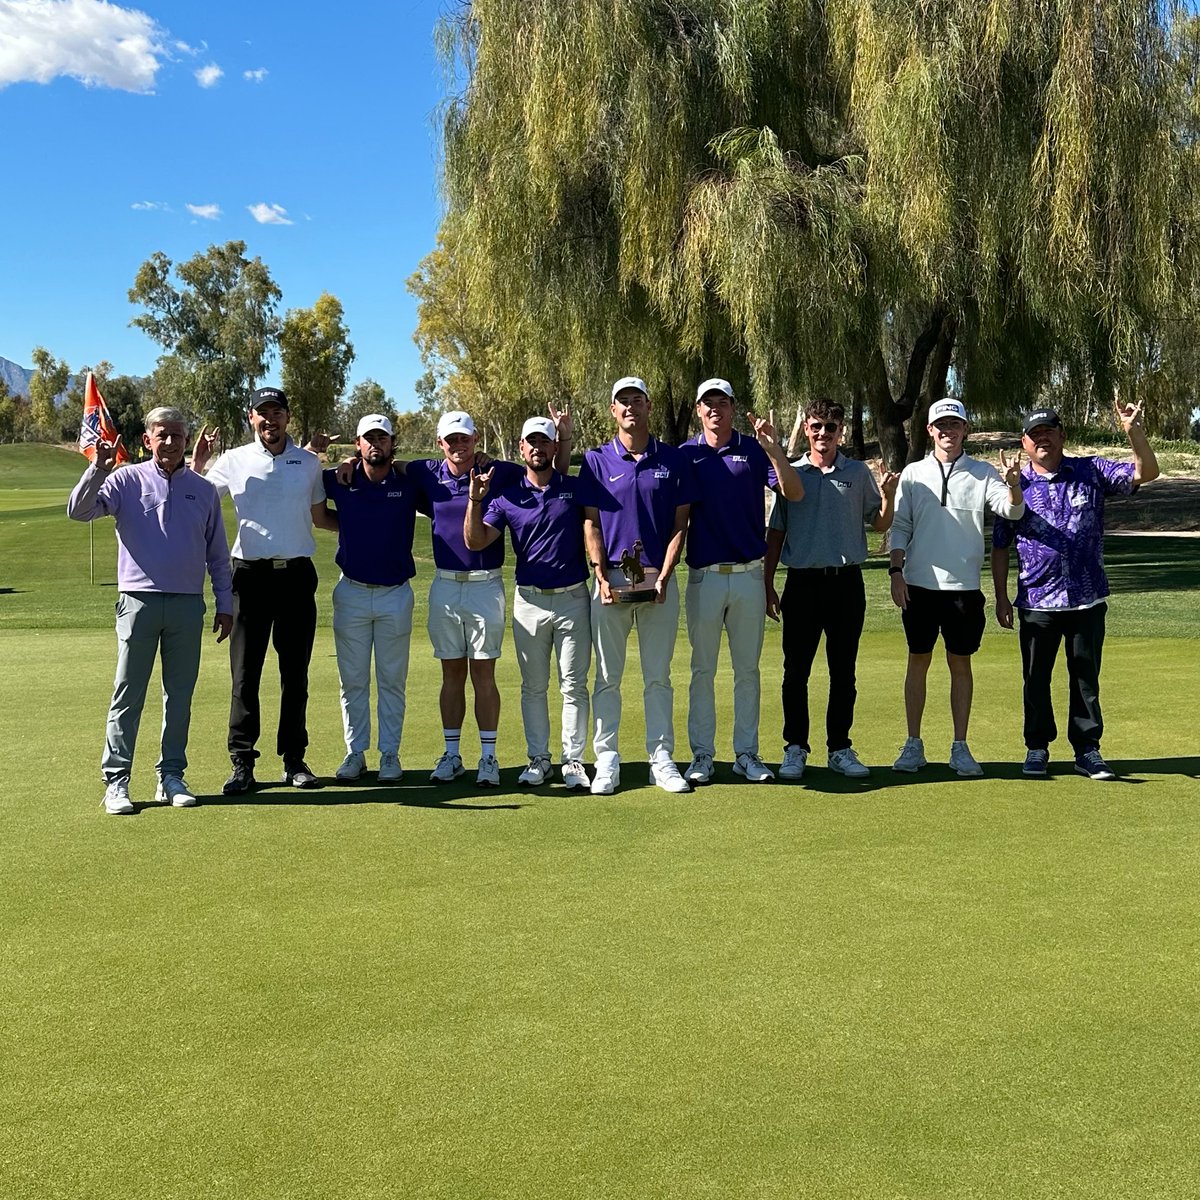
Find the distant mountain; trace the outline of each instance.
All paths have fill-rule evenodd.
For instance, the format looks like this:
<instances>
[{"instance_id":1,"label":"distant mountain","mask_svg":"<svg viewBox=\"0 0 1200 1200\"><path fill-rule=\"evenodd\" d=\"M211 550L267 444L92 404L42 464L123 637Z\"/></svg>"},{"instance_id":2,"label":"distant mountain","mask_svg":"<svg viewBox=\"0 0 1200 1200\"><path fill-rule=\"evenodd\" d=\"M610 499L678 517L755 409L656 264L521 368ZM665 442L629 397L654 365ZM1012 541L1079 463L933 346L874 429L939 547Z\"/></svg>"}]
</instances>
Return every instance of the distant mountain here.
<instances>
[{"instance_id":1,"label":"distant mountain","mask_svg":"<svg viewBox=\"0 0 1200 1200\"><path fill-rule=\"evenodd\" d=\"M32 369L26 369L0 356L0 377L7 386L10 394L27 396L29 391L29 381L33 373Z\"/></svg>"}]
</instances>

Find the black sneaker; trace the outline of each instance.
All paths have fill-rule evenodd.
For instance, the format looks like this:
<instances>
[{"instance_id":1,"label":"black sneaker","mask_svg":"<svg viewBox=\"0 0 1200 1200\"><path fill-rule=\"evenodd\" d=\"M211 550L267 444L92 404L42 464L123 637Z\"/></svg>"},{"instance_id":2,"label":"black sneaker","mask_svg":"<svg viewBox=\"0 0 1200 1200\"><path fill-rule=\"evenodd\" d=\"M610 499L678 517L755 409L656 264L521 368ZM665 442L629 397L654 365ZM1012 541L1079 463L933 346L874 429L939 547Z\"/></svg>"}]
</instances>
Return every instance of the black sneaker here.
<instances>
[{"instance_id":1,"label":"black sneaker","mask_svg":"<svg viewBox=\"0 0 1200 1200\"><path fill-rule=\"evenodd\" d=\"M256 783L253 770L253 759L232 758L233 768L230 776L223 785L222 792L226 796L243 794L253 789Z\"/></svg>"},{"instance_id":2,"label":"black sneaker","mask_svg":"<svg viewBox=\"0 0 1200 1200\"><path fill-rule=\"evenodd\" d=\"M319 780L311 771L305 762L303 760L290 764L285 763L283 781L290 786L305 789L315 788L319 786Z\"/></svg>"},{"instance_id":3,"label":"black sneaker","mask_svg":"<svg viewBox=\"0 0 1200 1200\"><path fill-rule=\"evenodd\" d=\"M1116 778L1115 774L1102 757L1098 749L1092 749L1075 755L1075 772L1095 780L1112 780Z\"/></svg>"},{"instance_id":4,"label":"black sneaker","mask_svg":"<svg viewBox=\"0 0 1200 1200\"><path fill-rule=\"evenodd\" d=\"M1029 748L1022 769L1022 774L1027 777L1045 777L1048 773L1049 751L1044 748Z\"/></svg>"}]
</instances>

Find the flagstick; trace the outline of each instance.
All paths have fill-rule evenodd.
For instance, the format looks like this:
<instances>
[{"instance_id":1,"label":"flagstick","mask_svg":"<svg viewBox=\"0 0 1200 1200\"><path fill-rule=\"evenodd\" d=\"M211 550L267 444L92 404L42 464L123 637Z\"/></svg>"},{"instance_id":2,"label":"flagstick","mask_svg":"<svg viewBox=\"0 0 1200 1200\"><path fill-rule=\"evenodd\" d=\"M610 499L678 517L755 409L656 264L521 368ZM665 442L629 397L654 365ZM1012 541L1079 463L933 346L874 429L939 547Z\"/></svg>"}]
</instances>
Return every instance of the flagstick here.
<instances>
[{"instance_id":1,"label":"flagstick","mask_svg":"<svg viewBox=\"0 0 1200 1200\"><path fill-rule=\"evenodd\" d=\"M95 582L94 553L94 522L88 521L89 539L89 564L90 584L94 586Z\"/></svg>"}]
</instances>

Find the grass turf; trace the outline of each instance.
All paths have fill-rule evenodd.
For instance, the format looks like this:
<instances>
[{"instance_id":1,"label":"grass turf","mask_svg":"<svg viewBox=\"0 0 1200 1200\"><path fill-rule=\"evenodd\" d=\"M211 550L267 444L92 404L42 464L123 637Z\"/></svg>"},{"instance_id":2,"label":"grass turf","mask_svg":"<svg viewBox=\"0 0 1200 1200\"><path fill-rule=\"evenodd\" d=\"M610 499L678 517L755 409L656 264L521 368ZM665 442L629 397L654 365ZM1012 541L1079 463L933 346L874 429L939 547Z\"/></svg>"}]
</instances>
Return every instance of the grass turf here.
<instances>
[{"instance_id":1,"label":"grass turf","mask_svg":"<svg viewBox=\"0 0 1200 1200\"><path fill-rule=\"evenodd\" d=\"M1020 679L1014 637L991 628L978 660L972 744L989 777L961 782L943 766L903 779L881 768L862 786L813 766L801 786L733 784L726 760L716 784L693 796L666 796L627 766L625 791L605 799L515 788L520 743L512 653L502 660L504 785L498 793L424 785L438 748L435 669L415 638L404 755L410 773L399 787L333 786L308 794L273 787L239 802L218 799L228 687L222 650L207 644L193 723L191 780L207 797L196 811L145 808L133 819L102 816L96 765L113 664L112 587L88 587L57 484L44 505L0 491L0 548L16 592L0 597L0 646L7 664L0 787L8 819L0 856L0 911L4 932L0 1195L40 1197L676 1197L1193 1196L1197 1151L1197 769L1194 738L1182 709L1200 666L1193 630L1195 567L1162 541L1110 544L1118 587L1105 663L1106 748L1127 779L1104 786L1056 769L1049 781L1019 780ZM888 763L901 739L902 640L874 569L855 738L867 762ZM327 598L334 574L325 542L311 718L314 766L328 773L342 753ZM949 746L944 667L931 673L927 743L934 758ZM772 747L778 725L778 635L768 631L763 743ZM150 796L156 715L146 716L134 798ZM641 760L636 681L628 681L625 754ZM683 734L686 650L676 656L677 724ZM729 675L717 687L727 731Z\"/></svg>"}]
</instances>

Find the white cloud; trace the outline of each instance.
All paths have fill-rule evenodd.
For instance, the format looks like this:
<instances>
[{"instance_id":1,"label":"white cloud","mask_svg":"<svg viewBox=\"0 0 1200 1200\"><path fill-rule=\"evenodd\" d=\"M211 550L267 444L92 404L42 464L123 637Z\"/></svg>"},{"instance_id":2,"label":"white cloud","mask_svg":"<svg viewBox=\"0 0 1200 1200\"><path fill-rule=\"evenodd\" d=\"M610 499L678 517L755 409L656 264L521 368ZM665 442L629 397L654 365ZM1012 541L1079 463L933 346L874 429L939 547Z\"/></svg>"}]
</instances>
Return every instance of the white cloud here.
<instances>
[{"instance_id":1,"label":"white cloud","mask_svg":"<svg viewBox=\"0 0 1200 1200\"><path fill-rule=\"evenodd\" d=\"M246 70L243 74L243 78L248 81L255 83L262 83L265 78L268 74L268 69L262 67L252 70Z\"/></svg>"},{"instance_id":2,"label":"white cloud","mask_svg":"<svg viewBox=\"0 0 1200 1200\"><path fill-rule=\"evenodd\" d=\"M165 31L143 12L98 0L0 0L0 88L19 82L48 83L63 75L88 85L142 93L153 91L156 74L164 58L168 57Z\"/></svg>"},{"instance_id":3,"label":"white cloud","mask_svg":"<svg viewBox=\"0 0 1200 1200\"><path fill-rule=\"evenodd\" d=\"M222 211L219 205L214 203L207 204L195 205L188 203L185 206L189 213L198 218L209 220L216 220L222 215Z\"/></svg>"},{"instance_id":4,"label":"white cloud","mask_svg":"<svg viewBox=\"0 0 1200 1200\"><path fill-rule=\"evenodd\" d=\"M169 206L164 202L143 200L135 202L131 205L132 209L138 211L170 211Z\"/></svg>"},{"instance_id":5,"label":"white cloud","mask_svg":"<svg viewBox=\"0 0 1200 1200\"><path fill-rule=\"evenodd\" d=\"M222 77L224 72L217 64L213 63L196 70L194 74L199 85L203 88L212 88Z\"/></svg>"},{"instance_id":6,"label":"white cloud","mask_svg":"<svg viewBox=\"0 0 1200 1200\"><path fill-rule=\"evenodd\" d=\"M261 224L290 225L294 223L287 215L287 210L278 204L259 203L254 205L248 206L248 210L257 222Z\"/></svg>"}]
</instances>

